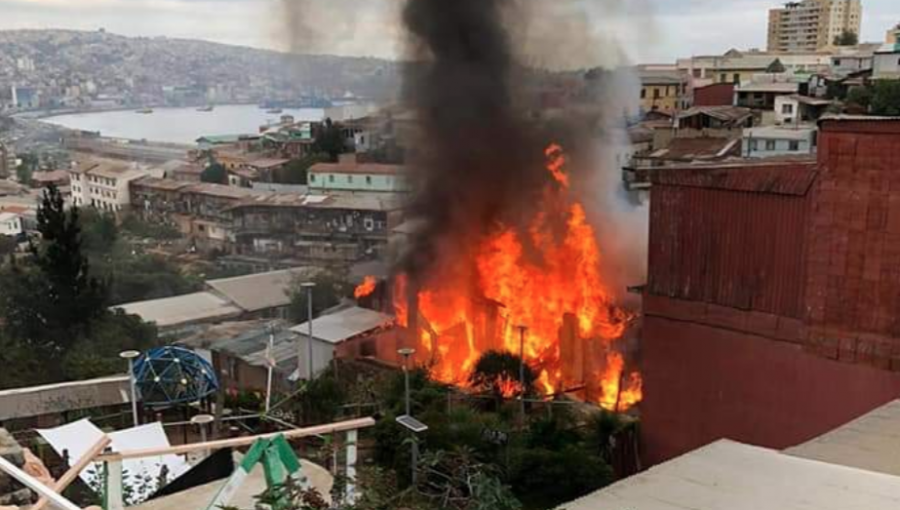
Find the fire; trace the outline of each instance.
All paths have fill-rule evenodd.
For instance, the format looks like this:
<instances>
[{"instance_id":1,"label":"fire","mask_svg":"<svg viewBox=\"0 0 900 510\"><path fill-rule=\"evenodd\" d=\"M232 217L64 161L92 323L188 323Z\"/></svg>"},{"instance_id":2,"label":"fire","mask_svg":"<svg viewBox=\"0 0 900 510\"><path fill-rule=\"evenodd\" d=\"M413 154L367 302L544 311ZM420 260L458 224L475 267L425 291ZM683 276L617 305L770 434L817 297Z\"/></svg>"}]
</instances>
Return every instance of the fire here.
<instances>
[{"instance_id":1,"label":"fire","mask_svg":"<svg viewBox=\"0 0 900 510\"><path fill-rule=\"evenodd\" d=\"M377 284L377 279L372 276L366 276L361 284L356 288L354 292L354 296L357 300L368 296L372 294L376 290Z\"/></svg>"},{"instance_id":2,"label":"fire","mask_svg":"<svg viewBox=\"0 0 900 510\"><path fill-rule=\"evenodd\" d=\"M624 358L615 351L615 343L621 339L633 315L615 305L601 277L601 254L594 229L588 220L584 207L572 196L563 148L555 144L545 150L548 172L553 179L545 190L537 211L525 226L497 225L491 234L465 248L445 274L431 277L418 293L417 327L421 330L419 351L431 365L433 376L444 382L465 386L471 371L481 354L490 349L521 353L537 375L536 390L550 396L579 385L583 387L600 386L598 403L606 409L624 411L641 401L640 374L634 373L623 379ZM396 277L394 293L395 311L399 325L408 325L410 310L407 303L408 280L404 274ZM513 394L513 381L508 381L503 393ZM596 374L595 381L584 380Z\"/></svg>"}]
</instances>

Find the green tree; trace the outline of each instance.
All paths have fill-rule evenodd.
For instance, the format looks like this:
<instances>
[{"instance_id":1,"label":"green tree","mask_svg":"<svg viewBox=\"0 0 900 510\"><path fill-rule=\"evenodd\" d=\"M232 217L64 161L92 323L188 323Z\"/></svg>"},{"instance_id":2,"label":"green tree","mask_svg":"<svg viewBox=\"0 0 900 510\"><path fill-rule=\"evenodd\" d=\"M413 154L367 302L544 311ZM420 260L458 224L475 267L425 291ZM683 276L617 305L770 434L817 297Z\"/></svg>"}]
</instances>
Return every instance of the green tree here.
<instances>
[{"instance_id":1,"label":"green tree","mask_svg":"<svg viewBox=\"0 0 900 510\"><path fill-rule=\"evenodd\" d=\"M470 376L469 381L473 388L483 393L491 394L499 400L520 395L523 389L520 385L520 377L521 357L508 352L486 351L478 360ZM524 395L533 394L536 377L533 370L525 363L524 370Z\"/></svg>"},{"instance_id":2,"label":"green tree","mask_svg":"<svg viewBox=\"0 0 900 510\"><path fill-rule=\"evenodd\" d=\"M900 80L879 80L873 83L870 106L870 111L873 115L888 116L896 116L900 115Z\"/></svg>"},{"instance_id":3,"label":"green tree","mask_svg":"<svg viewBox=\"0 0 900 510\"><path fill-rule=\"evenodd\" d=\"M316 154L327 154L331 161L337 161L340 154L346 150L344 137L339 124L335 123L328 117L315 136L315 141L313 145L313 152Z\"/></svg>"},{"instance_id":4,"label":"green tree","mask_svg":"<svg viewBox=\"0 0 900 510\"><path fill-rule=\"evenodd\" d=\"M313 289L313 317L316 317L326 310L339 304L344 298L349 297L353 289L346 281L331 273L321 273L310 280L316 285ZM291 302L288 309L290 320L299 323L306 322L308 318L308 290L302 287L302 282L296 281L292 286L290 293Z\"/></svg>"},{"instance_id":5,"label":"green tree","mask_svg":"<svg viewBox=\"0 0 900 510\"><path fill-rule=\"evenodd\" d=\"M21 161L16 170L16 175L19 182L24 185L29 185L31 181L34 172L35 172L39 169L40 161L37 155L32 153L27 153L22 155L21 156Z\"/></svg>"},{"instance_id":6,"label":"green tree","mask_svg":"<svg viewBox=\"0 0 900 510\"><path fill-rule=\"evenodd\" d=\"M836 36L833 42L835 46L855 46L859 44L859 38L857 33L853 31L849 30L844 30L840 35Z\"/></svg>"},{"instance_id":7,"label":"green tree","mask_svg":"<svg viewBox=\"0 0 900 510\"><path fill-rule=\"evenodd\" d=\"M292 160L287 166L276 175L277 182L285 184L293 184L304 185L308 183L308 172L311 167L318 163L327 162L331 160L331 156L325 153L315 153L299 159Z\"/></svg>"},{"instance_id":8,"label":"green tree","mask_svg":"<svg viewBox=\"0 0 900 510\"><path fill-rule=\"evenodd\" d=\"M867 111L868 111L872 101L872 90L866 86L856 87L849 90L846 97L846 103L851 106Z\"/></svg>"},{"instance_id":9,"label":"green tree","mask_svg":"<svg viewBox=\"0 0 900 510\"><path fill-rule=\"evenodd\" d=\"M86 252L93 253L106 253L110 252L118 239L118 229L114 215L107 213L101 212L95 209L89 208L80 211L80 218L83 240L83 245Z\"/></svg>"},{"instance_id":10,"label":"green tree","mask_svg":"<svg viewBox=\"0 0 900 510\"><path fill-rule=\"evenodd\" d=\"M201 182L219 184L228 184L228 173L226 168L221 164L212 160L211 162L201 174Z\"/></svg>"}]
</instances>

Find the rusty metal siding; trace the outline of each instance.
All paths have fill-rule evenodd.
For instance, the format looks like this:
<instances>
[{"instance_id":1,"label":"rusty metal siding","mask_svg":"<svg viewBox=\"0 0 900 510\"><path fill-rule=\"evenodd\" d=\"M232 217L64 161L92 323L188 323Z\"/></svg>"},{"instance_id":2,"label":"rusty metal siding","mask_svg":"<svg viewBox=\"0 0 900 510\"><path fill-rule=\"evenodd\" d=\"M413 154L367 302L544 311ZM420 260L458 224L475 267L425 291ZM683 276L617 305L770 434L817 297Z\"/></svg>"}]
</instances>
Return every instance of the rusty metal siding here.
<instances>
[{"instance_id":1,"label":"rusty metal siding","mask_svg":"<svg viewBox=\"0 0 900 510\"><path fill-rule=\"evenodd\" d=\"M768 194L695 187L655 185L652 191L648 291L654 295L709 303L745 310L751 310L798 318L802 315L805 256L804 244L808 204L806 196Z\"/></svg>"}]
</instances>

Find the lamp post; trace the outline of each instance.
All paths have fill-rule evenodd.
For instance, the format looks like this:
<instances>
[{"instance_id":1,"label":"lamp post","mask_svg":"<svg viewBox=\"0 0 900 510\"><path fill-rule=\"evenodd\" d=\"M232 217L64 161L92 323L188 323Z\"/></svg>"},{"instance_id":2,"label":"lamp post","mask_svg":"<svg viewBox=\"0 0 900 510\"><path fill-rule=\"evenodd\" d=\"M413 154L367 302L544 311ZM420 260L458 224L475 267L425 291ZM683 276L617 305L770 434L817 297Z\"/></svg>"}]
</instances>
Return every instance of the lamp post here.
<instances>
[{"instance_id":1,"label":"lamp post","mask_svg":"<svg viewBox=\"0 0 900 510\"><path fill-rule=\"evenodd\" d=\"M307 341L308 347L307 351L308 363L308 369L307 380L311 381L313 378L313 290L316 285L314 282L305 282L300 285L307 291L308 317L308 337ZM302 371L302 355L298 354L298 376Z\"/></svg>"},{"instance_id":2,"label":"lamp post","mask_svg":"<svg viewBox=\"0 0 900 510\"><path fill-rule=\"evenodd\" d=\"M131 402L133 422L134 427L140 426L137 402L136 381L134 371L134 360L142 354L138 351L134 350L126 350L119 354L120 358L125 359L128 363L128 369L131 398Z\"/></svg>"},{"instance_id":3,"label":"lamp post","mask_svg":"<svg viewBox=\"0 0 900 510\"><path fill-rule=\"evenodd\" d=\"M404 359L403 365L405 392L405 418L407 418L407 423L400 422L412 431L411 473L411 480L414 487L417 482L418 445L416 431L415 427L411 427L407 424L412 417L411 412L411 401L409 371L409 359L416 351L412 348L402 348L397 351Z\"/></svg>"},{"instance_id":4,"label":"lamp post","mask_svg":"<svg viewBox=\"0 0 900 510\"><path fill-rule=\"evenodd\" d=\"M520 332L520 347L519 351L520 359L519 373L520 393L520 410L522 423L524 426L525 420L525 394L526 390L525 381L525 359L524 346L525 334L528 328L524 325L520 325L516 327Z\"/></svg>"},{"instance_id":5,"label":"lamp post","mask_svg":"<svg viewBox=\"0 0 900 510\"><path fill-rule=\"evenodd\" d=\"M270 323L267 327L268 337L267 350L266 354L267 376L266 396L265 405L265 411L267 415L271 407L271 398L273 379L274 359L273 361L274 338L274 325Z\"/></svg>"},{"instance_id":6,"label":"lamp post","mask_svg":"<svg viewBox=\"0 0 900 510\"><path fill-rule=\"evenodd\" d=\"M200 414L192 417L190 421L192 424L197 425L200 431L201 439L201 443L207 443L207 438L206 425L207 425L215 421L214 416L207 414ZM204 458L209 455L209 451L204 451Z\"/></svg>"}]
</instances>

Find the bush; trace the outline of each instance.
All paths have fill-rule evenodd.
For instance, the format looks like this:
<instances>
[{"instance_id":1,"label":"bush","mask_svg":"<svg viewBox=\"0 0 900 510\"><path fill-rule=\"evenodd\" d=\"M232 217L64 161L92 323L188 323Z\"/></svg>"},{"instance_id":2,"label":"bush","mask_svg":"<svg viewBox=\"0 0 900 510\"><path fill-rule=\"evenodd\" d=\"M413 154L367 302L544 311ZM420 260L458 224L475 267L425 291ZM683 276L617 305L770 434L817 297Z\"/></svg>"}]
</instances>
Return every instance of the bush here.
<instances>
[{"instance_id":1,"label":"bush","mask_svg":"<svg viewBox=\"0 0 900 510\"><path fill-rule=\"evenodd\" d=\"M531 507L553 508L562 503L576 499L612 483L614 476L611 468L597 456L576 445L570 445L559 451L544 449L518 448L511 455L510 476L509 480L515 493L520 500L529 502Z\"/></svg>"}]
</instances>

